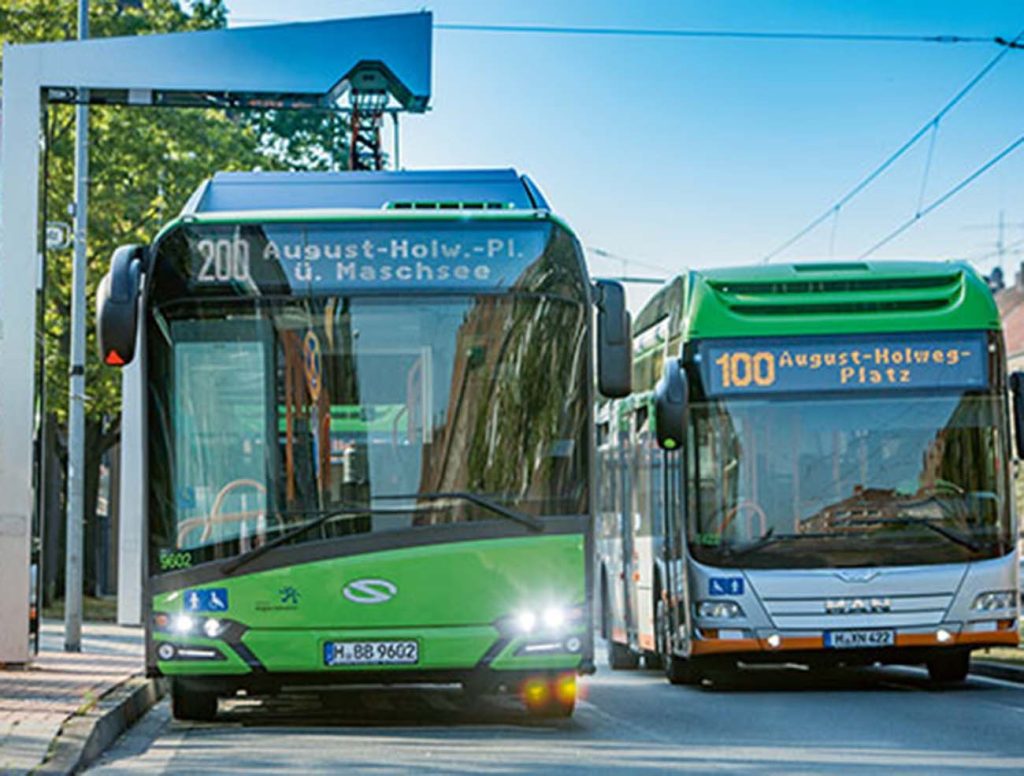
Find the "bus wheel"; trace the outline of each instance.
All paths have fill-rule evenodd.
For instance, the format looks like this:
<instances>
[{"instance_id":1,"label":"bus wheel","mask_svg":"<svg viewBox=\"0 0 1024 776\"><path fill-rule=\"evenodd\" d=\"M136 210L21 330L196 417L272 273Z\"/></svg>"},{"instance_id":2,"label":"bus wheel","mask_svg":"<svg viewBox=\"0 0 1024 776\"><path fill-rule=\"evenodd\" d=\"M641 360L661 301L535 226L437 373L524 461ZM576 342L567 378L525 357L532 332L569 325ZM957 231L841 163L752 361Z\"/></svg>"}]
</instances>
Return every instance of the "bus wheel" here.
<instances>
[{"instance_id":1,"label":"bus wheel","mask_svg":"<svg viewBox=\"0 0 1024 776\"><path fill-rule=\"evenodd\" d=\"M628 645L623 645L610 639L607 643L608 649L608 665L613 670L633 670L639 667L639 655L632 650Z\"/></svg>"},{"instance_id":2,"label":"bus wheel","mask_svg":"<svg viewBox=\"0 0 1024 776\"><path fill-rule=\"evenodd\" d=\"M607 639L607 657L609 667L613 670L632 670L637 668L639 664L639 656L630 649L628 645L621 645L613 640L607 591L605 588L602 592L602 635Z\"/></svg>"},{"instance_id":3,"label":"bus wheel","mask_svg":"<svg viewBox=\"0 0 1024 776\"><path fill-rule=\"evenodd\" d=\"M525 682L522 689L522 696L528 712L533 718L562 719L570 717L574 711L577 695L577 679L574 673L565 673L553 677L530 679Z\"/></svg>"},{"instance_id":4,"label":"bus wheel","mask_svg":"<svg viewBox=\"0 0 1024 776\"><path fill-rule=\"evenodd\" d=\"M964 681L969 671L970 651L957 651L935 657L927 661L927 667L930 679L934 682L941 683L955 683Z\"/></svg>"},{"instance_id":5,"label":"bus wheel","mask_svg":"<svg viewBox=\"0 0 1024 776\"><path fill-rule=\"evenodd\" d=\"M210 721L215 718L217 710L217 695L213 693L188 690L177 680L172 680L172 714L175 719L189 721Z\"/></svg>"},{"instance_id":6,"label":"bus wheel","mask_svg":"<svg viewBox=\"0 0 1024 776\"><path fill-rule=\"evenodd\" d=\"M702 683L703 675L694 659L686 659L670 654L665 659L665 676L672 685L698 685Z\"/></svg>"}]
</instances>

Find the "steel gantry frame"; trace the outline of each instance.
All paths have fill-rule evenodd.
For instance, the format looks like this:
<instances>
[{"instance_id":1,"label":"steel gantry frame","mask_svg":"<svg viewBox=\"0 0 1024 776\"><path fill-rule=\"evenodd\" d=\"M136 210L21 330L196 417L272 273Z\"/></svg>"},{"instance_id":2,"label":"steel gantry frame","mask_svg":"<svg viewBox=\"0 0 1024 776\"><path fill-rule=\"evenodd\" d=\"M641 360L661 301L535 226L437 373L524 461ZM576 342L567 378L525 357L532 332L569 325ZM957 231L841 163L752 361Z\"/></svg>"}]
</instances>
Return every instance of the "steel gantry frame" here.
<instances>
[{"instance_id":1,"label":"steel gantry frame","mask_svg":"<svg viewBox=\"0 0 1024 776\"><path fill-rule=\"evenodd\" d=\"M430 94L432 16L428 13L408 14L224 30L4 46L3 133L0 149L0 358L6 375L0 395L0 616L0 664L22 664L29 661L30 553L33 509L33 420L36 409L35 350L36 291L42 268L38 198L42 106L51 102L121 105L253 108L334 109L342 96L379 81L402 111L425 112ZM122 436L124 469L121 495L123 536L121 559L119 592L134 596L136 621L141 612L141 583L145 560L142 526L145 518L141 368L125 372Z\"/></svg>"}]
</instances>

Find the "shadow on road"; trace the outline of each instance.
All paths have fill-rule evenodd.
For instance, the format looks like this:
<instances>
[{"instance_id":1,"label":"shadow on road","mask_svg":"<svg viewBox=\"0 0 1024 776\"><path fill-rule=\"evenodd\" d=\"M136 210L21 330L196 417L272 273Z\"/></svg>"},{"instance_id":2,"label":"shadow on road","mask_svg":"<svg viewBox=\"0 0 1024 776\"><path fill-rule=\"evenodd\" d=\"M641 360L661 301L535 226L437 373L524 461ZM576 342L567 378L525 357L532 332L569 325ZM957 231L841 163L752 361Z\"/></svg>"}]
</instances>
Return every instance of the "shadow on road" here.
<instances>
[{"instance_id":1,"label":"shadow on road","mask_svg":"<svg viewBox=\"0 0 1024 776\"><path fill-rule=\"evenodd\" d=\"M801 665L772 665L743 666L739 670L717 675L701 684L700 689L707 692L741 692L760 693L779 692L812 693L858 692L900 689L947 693L970 691L992 691L998 688L986 683L973 681L969 678L965 682L944 684L933 682L923 669L909 666L872 666L868 667L814 668ZM641 674L658 677L660 672L641 670Z\"/></svg>"},{"instance_id":2,"label":"shadow on road","mask_svg":"<svg viewBox=\"0 0 1024 776\"><path fill-rule=\"evenodd\" d=\"M572 719L543 719L530 716L516 696L467 696L459 688L415 687L373 688L334 689L327 691L289 691L276 696L247 699L235 699L221 703L218 722L246 726L307 727L344 727L497 726L570 729L575 725Z\"/></svg>"}]
</instances>

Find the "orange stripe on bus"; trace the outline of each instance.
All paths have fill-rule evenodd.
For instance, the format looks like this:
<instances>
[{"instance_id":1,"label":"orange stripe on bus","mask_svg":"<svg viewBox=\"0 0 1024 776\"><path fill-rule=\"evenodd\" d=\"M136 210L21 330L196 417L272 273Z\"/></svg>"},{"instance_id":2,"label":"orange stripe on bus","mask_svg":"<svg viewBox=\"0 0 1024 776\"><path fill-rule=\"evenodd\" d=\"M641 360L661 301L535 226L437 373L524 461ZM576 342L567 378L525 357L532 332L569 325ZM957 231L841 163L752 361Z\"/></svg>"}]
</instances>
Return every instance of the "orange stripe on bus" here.
<instances>
[{"instance_id":1,"label":"orange stripe on bus","mask_svg":"<svg viewBox=\"0 0 1024 776\"><path fill-rule=\"evenodd\" d=\"M740 639L695 639L691 644L691 654L696 655L749 652L776 652L824 650L823 637L790 637L782 636L780 646L773 649L768 646L766 641L752 638ZM973 647L1006 645L1017 646L1020 641L1016 630L1003 631L971 632L954 635L948 642L940 642L934 632L922 633L897 634L895 648L972 646Z\"/></svg>"},{"instance_id":2,"label":"orange stripe on bus","mask_svg":"<svg viewBox=\"0 0 1024 776\"><path fill-rule=\"evenodd\" d=\"M756 639L740 639L726 640L717 639L713 640L692 640L690 653L694 655L718 654L734 652L754 652L761 651L760 645Z\"/></svg>"}]
</instances>

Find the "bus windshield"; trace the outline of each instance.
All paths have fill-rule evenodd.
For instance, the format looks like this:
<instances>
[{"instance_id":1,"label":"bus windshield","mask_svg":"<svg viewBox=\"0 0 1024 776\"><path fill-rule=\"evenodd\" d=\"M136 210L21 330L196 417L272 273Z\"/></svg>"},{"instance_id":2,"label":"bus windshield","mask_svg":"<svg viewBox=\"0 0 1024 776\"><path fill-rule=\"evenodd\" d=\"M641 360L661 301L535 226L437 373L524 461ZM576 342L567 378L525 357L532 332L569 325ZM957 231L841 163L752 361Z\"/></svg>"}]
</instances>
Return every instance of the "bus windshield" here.
<instances>
[{"instance_id":1,"label":"bus windshield","mask_svg":"<svg viewBox=\"0 0 1024 776\"><path fill-rule=\"evenodd\" d=\"M975 393L947 392L819 399L793 396L768 400L724 399L694 404L690 434L690 512L689 543L695 559L714 565L755 568L808 568L946 563L998 556L1012 550L1007 475L1000 463L1007 460L1000 401L994 396Z\"/></svg>"},{"instance_id":2,"label":"bus windshield","mask_svg":"<svg viewBox=\"0 0 1024 776\"><path fill-rule=\"evenodd\" d=\"M322 514L339 513L314 531L297 533L295 542L448 523L502 520L502 515L470 499L440 500L428 494L459 492L476 494L516 511L539 517L587 513L587 310L579 303L544 296L511 294L458 297L341 297L169 304L156 309L156 345L149 354L151 374L166 374L166 380L151 380L151 532L157 554L189 552L193 563L248 551Z\"/></svg>"}]
</instances>

